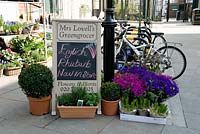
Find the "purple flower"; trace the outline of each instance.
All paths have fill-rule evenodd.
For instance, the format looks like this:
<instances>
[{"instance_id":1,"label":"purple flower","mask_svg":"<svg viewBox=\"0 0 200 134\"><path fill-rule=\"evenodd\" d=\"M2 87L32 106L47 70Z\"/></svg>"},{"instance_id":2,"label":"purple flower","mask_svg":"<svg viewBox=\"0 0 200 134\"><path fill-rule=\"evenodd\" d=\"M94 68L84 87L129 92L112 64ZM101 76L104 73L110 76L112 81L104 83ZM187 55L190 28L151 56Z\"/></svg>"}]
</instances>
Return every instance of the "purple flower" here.
<instances>
[{"instance_id":1,"label":"purple flower","mask_svg":"<svg viewBox=\"0 0 200 134\"><path fill-rule=\"evenodd\" d=\"M120 88L127 90L129 90L130 89L133 94L133 95L138 96L139 96L145 93L146 91L145 82L144 80L140 80L138 75L130 73L124 73L123 75L122 73L120 77L116 77L112 80L115 82L119 84Z\"/></svg>"},{"instance_id":2,"label":"purple flower","mask_svg":"<svg viewBox=\"0 0 200 134\"><path fill-rule=\"evenodd\" d=\"M152 92L156 95L160 97L161 100L170 97L175 96L178 92L179 94L179 89L176 83L172 79L171 77L160 74L158 74L154 72L152 72L143 67L135 66L131 66L133 67L124 67L120 69L121 76L117 78L114 78L113 81L119 84L122 89L126 89L130 88L131 92L136 96L139 96L145 93L146 92Z\"/></svg>"}]
</instances>

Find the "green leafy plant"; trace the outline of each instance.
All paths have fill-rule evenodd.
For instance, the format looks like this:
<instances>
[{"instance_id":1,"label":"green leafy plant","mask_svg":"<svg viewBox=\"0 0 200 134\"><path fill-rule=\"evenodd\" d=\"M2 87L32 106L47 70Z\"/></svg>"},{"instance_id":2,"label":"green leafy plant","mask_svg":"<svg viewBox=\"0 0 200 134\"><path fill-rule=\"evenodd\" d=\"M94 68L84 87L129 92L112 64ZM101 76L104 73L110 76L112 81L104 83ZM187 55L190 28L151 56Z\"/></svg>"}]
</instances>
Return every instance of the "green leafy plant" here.
<instances>
[{"instance_id":1,"label":"green leafy plant","mask_svg":"<svg viewBox=\"0 0 200 134\"><path fill-rule=\"evenodd\" d=\"M88 94L84 97L84 101L87 106L94 106L98 105L100 98L100 96L96 93L90 93Z\"/></svg>"},{"instance_id":2,"label":"green leafy plant","mask_svg":"<svg viewBox=\"0 0 200 134\"><path fill-rule=\"evenodd\" d=\"M52 90L53 86L53 75L50 69L47 67L43 65L39 64L31 64L29 68L23 69L19 76L18 77L18 82L21 87L23 92L29 97L39 98L51 95Z\"/></svg>"},{"instance_id":3,"label":"green leafy plant","mask_svg":"<svg viewBox=\"0 0 200 134\"><path fill-rule=\"evenodd\" d=\"M5 68L5 65L4 64L0 64L0 70Z\"/></svg>"},{"instance_id":4,"label":"green leafy plant","mask_svg":"<svg viewBox=\"0 0 200 134\"><path fill-rule=\"evenodd\" d=\"M32 52L32 56L33 58L36 62L45 61L46 59L45 55L40 53L38 50L36 50Z\"/></svg>"},{"instance_id":5,"label":"green leafy plant","mask_svg":"<svg viewBox=\"0 0 200 134\"><path fill-rule=\"evenodd\" d=\"M22 63L20 61L14 60L6 64L5 65L5 69L13 68L18 67L22 67Z\"/></svg>"},{"instance_id":6,"label":"green leafy plant","mask_svg":"<svg viewBox=\"0 0 200 134\"><path fill-rule=\"evenodd\" d=\"M150 112L151 116L158 117L166 117L168 114L168 109L166 104L161 104L159 105L157 101L156 104L155 102L152 108L150 108Z\"/></svg>"},{"instance_id":7,"label":"green leafy plant","mask_svg":"<svg viewBox=\"0 0 200 134\"><path fill-rule=\"evenodd\" d=\"M33 28L34 30L38 30L39 28L39 23L34 23Z\"/></svg>"},{"instance_id":8,"label":"green leafy plant","mask_svg":"<svg viewBox=\"0 0 200 134\"><path fill-rule=\"evenodd\" d=\"M1 14L0 17L0 26L3 26L4 24L4 20Z\"/></svg>"},{"instance_id":9,"label":"green leafy plant","mask_svg":"<svg viewBox=\"0 0 200 134\"><path fill-rule=\"evenodd\" d=\"M45 53L45 49L44 44L43 42L38 40L34 38L27 37L21 36L15 36L17 37L13 37L10 41L11 47L14 52L19 53L21 57L30 57L30 56L34 58L35 59L40 59L41 55L42 56L44 57Z\"/></svg>"},{"instance_id":10,"label":"green leafy plant","mask_svg":"<svg viewBox=\"0 0 200 134\"><path fill-rule=\"evenodd\" d=\"M1 50L0 53L2 55L8 60L10 61L11 60L15 60L19 58L19 56L17 54L13 53L9 50Z\"/></svg>"},{"instance_id":11,"label":"green leafy plant","mask_svg":"<svg viewBox=\"0 0 200 134\"><path fill-rule=\"evenodd\" d=\"M131 102L131 104L128 96L122 96L121 101L121 111L124 112L130 112L128 113L132 112L136 112L136 107L137 99L133 99Z\"/></svg>"},{"instance_id":12,"label":"green leafy plant","mask_svg":"<svg viewBox=\"0 0 200 134\"><path fill-rule=\"evenodd\" d=\"M31 64L35 63L35 60L31 57L27 57L25 58L24 59L24 63Z\"/></svg>"},{"instance_id":13,"label":"green leafy plant","mask_svg":"<svg viewBox=\"0 0 200 134\"><path fill-rule=\"evenodd\" d=\"M72 97L71 94L64 94L60 96L59 95L57 99L59 107L60 106L73 106L74 105L72 101Z\"/></svg>"},{"instance_id":14,"label":"green leafy plant","mask_svg":"<svg viewBox=\"0 0 200 134\"><path fill-rule=\"evenodd\" d=\"M112 101L119 100L120 96L120 88L118 84L114 82L103 82L101 86L101 95L102 99L109 101Z\"/></svg>"},{"instance_id":15,"label":"green leafy plant","mask_svg":"<svg viewBox=\"0 0 200 134\"><path fill-rule=\"evenodd\" d=\"M100 98L98 94L99 93L87 93L87 91L85 87L72 87L72 91L71 93L63 94L59 96L58 97L58 105L60 106L64 105L62 106L77 106L78 99L79 100L83 100L83 105L86 106L94 106L98 105Z\"/></svg>"},{"instance_id":16,"label":"green leafy plant","mask_svg":"<svg viewBox=\"0 0 200 134\"><path fill-rule=\"evenodd\" d=\"M9 25L4 24L3 27L4 32L8 34L9 33L11 32L11 26Z\"/></svg>"},{"instance_id":17,"label":"green leafy plant","mask_svg":"<svg viewBox=\"0 0 200 134\"><path fill-rule=\"evenodd\" d=\"M150 100L148 100L148 99L143 97L143 96L139 97L138 96L136 103L137 110L138 109L149 109L151 104Z\"/></svg>"}]
</instances>

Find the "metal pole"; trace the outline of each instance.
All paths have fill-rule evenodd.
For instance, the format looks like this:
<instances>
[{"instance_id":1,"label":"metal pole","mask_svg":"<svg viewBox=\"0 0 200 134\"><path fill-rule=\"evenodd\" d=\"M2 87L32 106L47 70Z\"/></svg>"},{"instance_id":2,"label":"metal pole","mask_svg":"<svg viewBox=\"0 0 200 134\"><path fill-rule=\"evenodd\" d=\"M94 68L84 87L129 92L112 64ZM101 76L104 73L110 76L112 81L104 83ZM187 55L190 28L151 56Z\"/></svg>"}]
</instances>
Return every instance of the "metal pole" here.
<instances>
[{"instance_id":1,"label":"metal pole","mask_svg":"<svg viewBox=\"0 0 200 134\"><path fill-rule=\"evenodd\" d=\"M43 21L44 35L44 39L45 51L45 55L46 61L48 57L47 56L47 49L46 36L46 20L45 7L45 0L43 0L43 4L42 2L43 8Z\"/></svg>"},{"instance_id":2,"label":"metal pole","mask_svg":"<svg viewBox=\"0 0 200 134\"><path fill-rule=\"evenodd\" d=\"M141 3L142 0L140 0L139 5L139 22L138 33L142 32L141 31L141 18L142 20L141 9L142 11L141 5L142 1Z\"/></svg>"},{"instance_id":3,"label":"metal pole","mask_svg":"<svg viewBox=\"0 0 200 134\"><path fill-rule=\"evenodd\" d=\"M166 19L168 23L169 20L169 10L170 4L170 0L168 0L167 13Z\"/></svg>"},{"instance_id":4,"label":"metal pole","mask_svg":"<svg viewBox=\"0 0 200 134\"><path fill-rule=\"evenodd\" d=\"M102 25L104 28L104 41L103 39L104 45L104 49L103 62L104 76L104 80L105 82L110 81L114 78L114 27L116 26L116 22L113 17L114 10L113 9L112 0L107 0L107 7L104 22L103 20Z\"/></svg>"}]
</instances>

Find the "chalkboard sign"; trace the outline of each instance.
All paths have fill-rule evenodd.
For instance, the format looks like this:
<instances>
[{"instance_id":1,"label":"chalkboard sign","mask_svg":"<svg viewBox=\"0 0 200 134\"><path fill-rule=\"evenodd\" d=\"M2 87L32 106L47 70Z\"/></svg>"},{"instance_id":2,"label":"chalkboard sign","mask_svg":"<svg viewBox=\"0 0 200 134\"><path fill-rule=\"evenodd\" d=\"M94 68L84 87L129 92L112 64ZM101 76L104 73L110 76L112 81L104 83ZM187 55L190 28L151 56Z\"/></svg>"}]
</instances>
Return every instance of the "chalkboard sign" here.
<instances>
[{"instance_id":1,"label":"chalkboard sign","mask_svg":"<svg viewBox=\"0 0 200 134\"><path fill-rule=\"evenodd\" d=\"M57 42L57 80L96 80L96 43L87 43L67 42Z\"/></svg>"}]
</instances>

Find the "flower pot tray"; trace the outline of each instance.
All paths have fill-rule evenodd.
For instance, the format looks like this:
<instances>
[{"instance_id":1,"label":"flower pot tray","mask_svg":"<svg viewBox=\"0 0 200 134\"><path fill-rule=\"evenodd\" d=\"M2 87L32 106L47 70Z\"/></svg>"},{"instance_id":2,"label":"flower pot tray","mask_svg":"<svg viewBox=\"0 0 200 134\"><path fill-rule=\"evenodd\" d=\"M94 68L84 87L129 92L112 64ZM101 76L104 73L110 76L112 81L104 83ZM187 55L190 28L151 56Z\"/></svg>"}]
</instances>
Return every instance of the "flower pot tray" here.
<instances>
[{"instance_id":1,"label":"flower pot tray","mask_svg":"<svg viewBox=\"0 0 200 134\"><path fill-rule=\"evenodd\" d=\"M57 105L58 112L61 118L94 118L96 114L96 110L98 109L98 106L59 106Z\"/></svg>"},{"instance_id":2,"label":"flower pot tray","mask_svg":"<svg viewBox=\"0 0 200 134\"><path fill-rule=\"evenodd\" d=\"M162 124L166 124L166 118L162 118L152 117L142 116L130 114L122 113L120 113L120 120L129 121L141 122L146 123Z\"/></svg>"}]
</instances>

